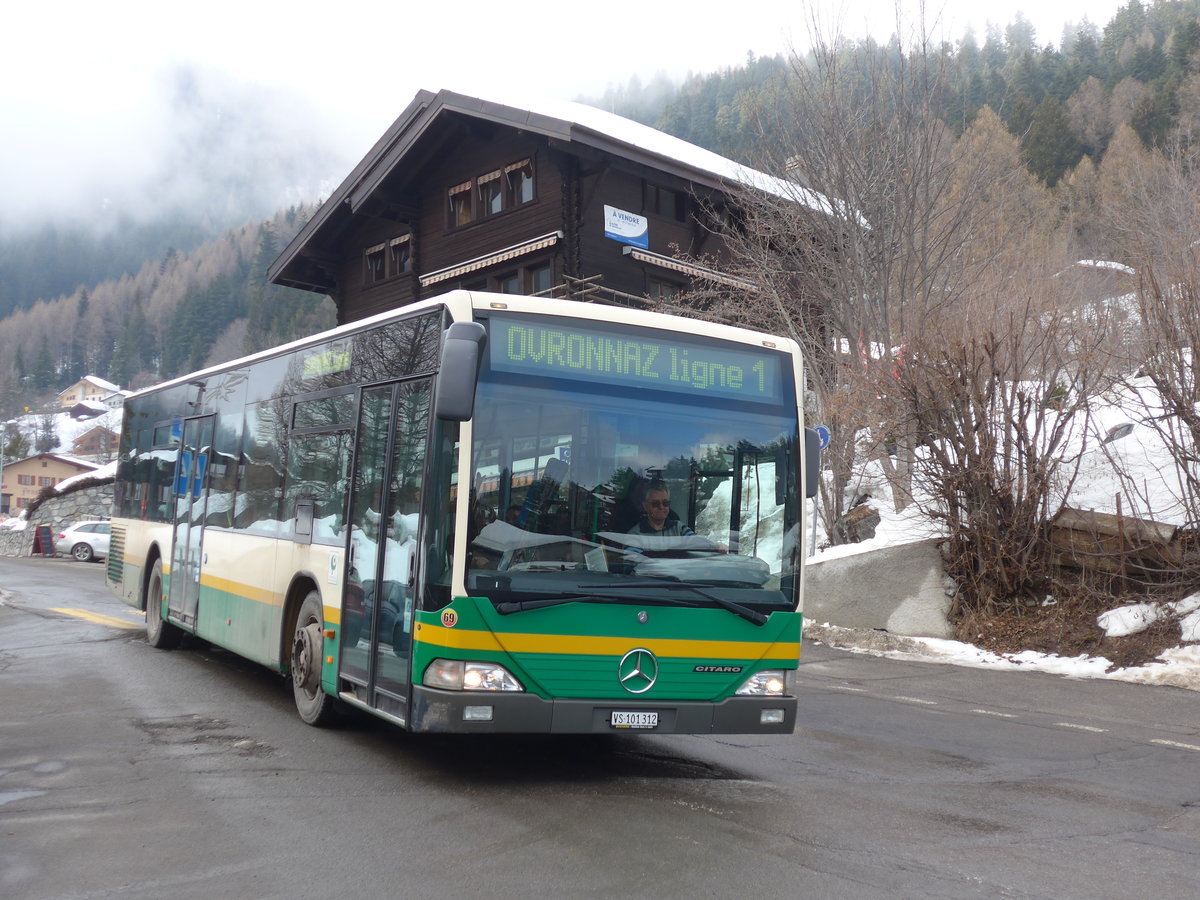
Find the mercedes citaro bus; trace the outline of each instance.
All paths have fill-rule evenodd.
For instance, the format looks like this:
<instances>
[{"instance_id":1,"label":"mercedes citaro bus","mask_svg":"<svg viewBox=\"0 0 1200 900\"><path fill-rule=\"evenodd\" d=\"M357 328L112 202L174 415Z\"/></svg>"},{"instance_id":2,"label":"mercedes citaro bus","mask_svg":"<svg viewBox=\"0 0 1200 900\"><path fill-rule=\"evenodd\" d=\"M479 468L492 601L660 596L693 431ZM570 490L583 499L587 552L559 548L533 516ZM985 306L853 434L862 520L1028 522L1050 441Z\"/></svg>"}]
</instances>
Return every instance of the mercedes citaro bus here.
<instances>
[{"instance_id":1,"label":"mercedes citaro bus","mask_svg":"<svg viewBox=\"0 0 1200 900\"><path fill-rule=\"evenodd\" d=\"M818 450L800 414L801 357L795 342L742 329L626 308L533 297L457 291L140 391L126 400L107 571L111 590L145 612L148 641L170 649L189 633L289 676L301 718L320 725L349 705L418 732L527 732L789 733L796 722L795 676L801 637L805 496L815 488Z\"/></svg>"}]
</instances>

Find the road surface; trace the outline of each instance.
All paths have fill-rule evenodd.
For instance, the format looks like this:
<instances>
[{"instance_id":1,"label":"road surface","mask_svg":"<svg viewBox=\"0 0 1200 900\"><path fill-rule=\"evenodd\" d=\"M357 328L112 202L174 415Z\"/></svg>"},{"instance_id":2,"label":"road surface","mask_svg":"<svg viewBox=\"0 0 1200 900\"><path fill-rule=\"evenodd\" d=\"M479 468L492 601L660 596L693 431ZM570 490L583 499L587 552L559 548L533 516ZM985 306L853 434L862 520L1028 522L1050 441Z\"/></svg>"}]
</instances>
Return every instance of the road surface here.
<instances>
[{"instance_id":1,"label":"road surface","mask_svg":"<svg viewBox=\"0 0 1200 900\"><path fill-rule=\"evenodd\" d=\"M0 896L8 900L80 898L529 897L1179 897L1200 894L1200 699L1180 689L895 661L805 644L800 673L800 727L791 737L667 736L451 738L410 737L375 719L355 718L336 731L308 728L296 716L286 680L228 653L195 643L175 652L154 651L143 642L140 614L120 604L103 586L103 566L64 560L2 558L0 576Z\"/></svg>"}]
</instances>

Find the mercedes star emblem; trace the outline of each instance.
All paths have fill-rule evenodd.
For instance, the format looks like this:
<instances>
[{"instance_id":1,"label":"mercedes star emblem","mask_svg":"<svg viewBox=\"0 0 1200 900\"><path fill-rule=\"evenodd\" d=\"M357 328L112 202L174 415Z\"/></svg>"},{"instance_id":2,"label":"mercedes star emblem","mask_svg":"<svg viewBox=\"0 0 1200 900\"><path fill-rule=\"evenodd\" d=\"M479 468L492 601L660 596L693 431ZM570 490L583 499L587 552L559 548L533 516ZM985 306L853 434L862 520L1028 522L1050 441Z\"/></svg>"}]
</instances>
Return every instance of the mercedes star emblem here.
<instances>
[{"instance_id":1,"label":"mercedes star emblem","mask_svg":"<svg viewBox=\"0 0 1200 900\"><path fill-rule=\"evenodd\" d=\"M625 690L631 693L638 694L648 691L656 682L658 675L658 663L654 655L649 650L638 648L628 652L621 660L618 667L618 675L620 683Z\"/></svg>"}]
</instances>

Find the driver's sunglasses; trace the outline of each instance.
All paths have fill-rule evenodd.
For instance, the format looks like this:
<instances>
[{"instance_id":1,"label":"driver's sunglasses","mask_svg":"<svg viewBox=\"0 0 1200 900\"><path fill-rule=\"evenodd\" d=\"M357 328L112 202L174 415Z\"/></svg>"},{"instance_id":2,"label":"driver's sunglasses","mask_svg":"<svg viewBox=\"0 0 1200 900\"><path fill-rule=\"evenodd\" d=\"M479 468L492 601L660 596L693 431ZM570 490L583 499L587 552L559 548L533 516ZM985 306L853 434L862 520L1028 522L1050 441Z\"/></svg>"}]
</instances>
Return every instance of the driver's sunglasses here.
<instances>
[{"instance_id":1,"label":"driver's sunglasses","mask_svg":"<svg viewBox=\"0 0 1200 900\"><path fill-rule=\"evenodd\" d=\"M670 500L646 500L647 505L653 508L670 508Z\"/></svg>"}]
</instances>

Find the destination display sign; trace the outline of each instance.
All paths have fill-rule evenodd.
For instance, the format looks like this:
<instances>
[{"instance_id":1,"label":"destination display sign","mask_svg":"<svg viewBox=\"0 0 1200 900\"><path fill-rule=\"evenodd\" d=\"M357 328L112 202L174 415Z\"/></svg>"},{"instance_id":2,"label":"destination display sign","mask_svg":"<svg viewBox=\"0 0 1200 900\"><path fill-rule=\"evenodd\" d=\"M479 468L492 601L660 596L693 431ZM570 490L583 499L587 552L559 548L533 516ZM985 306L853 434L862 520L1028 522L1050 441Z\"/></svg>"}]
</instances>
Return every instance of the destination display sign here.
<instances>
[{"instance_id":1,"label":"destination display sign","mask_svg":"<svg viewBox=\"0 0 1200 900\"><path fill-rule=\"evenodd\" d=\"M622 330L582 323L493 315L490 319L489 359L493 371L583 380L635 388L661 390L690 395L770 403L782 403L785 354L764 348L759 351L749 346L654 332Z\"/></svg>"}]
</instances>

